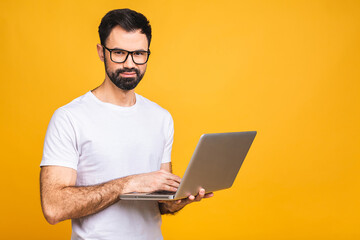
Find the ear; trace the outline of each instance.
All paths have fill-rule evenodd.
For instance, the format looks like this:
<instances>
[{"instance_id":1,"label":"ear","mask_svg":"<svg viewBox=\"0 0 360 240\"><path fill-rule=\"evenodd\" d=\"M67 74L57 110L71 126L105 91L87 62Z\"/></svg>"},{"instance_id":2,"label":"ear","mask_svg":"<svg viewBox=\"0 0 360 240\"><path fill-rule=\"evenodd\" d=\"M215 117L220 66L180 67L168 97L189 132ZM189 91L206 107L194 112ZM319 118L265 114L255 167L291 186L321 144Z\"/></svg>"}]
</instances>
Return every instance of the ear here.
<instances>
[{"instance_id":1,"label":"ear","mask_svg":"<svg viewBox=\"0 0 360 240\"><path fill-rule=\"evenodd\" d=\"M104 62L104 56L105 58L104 53L104 49L102 45L101 44L97 44L97 49L98 55L101 61Z\"/></svg>"}]
</instances>

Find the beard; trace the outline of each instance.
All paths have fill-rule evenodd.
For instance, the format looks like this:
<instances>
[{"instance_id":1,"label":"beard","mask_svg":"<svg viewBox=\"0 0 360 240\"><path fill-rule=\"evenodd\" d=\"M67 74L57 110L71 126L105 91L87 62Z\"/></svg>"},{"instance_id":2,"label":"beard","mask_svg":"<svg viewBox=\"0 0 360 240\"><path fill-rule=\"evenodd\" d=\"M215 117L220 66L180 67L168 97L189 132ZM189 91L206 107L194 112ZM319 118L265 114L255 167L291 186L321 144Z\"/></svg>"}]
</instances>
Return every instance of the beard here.
<instances>
[{"instance_id":1,"label":"beard","mask_svg":"<svg viewBox=\"0 0 360 240\"><path fill-rule=\"evenodd\" d=\"M107 67L106 60L105 63L105 69L108 76L111 81L119 88L123 90L131 90L135 88L139 83L142 79L145 73L146 72L141 73L138 69L134 68L126 68L118 69L113 72L110 72ZM136 77L123 77L119 74L124 72L134 72L136 73Z\"/></svg>"}]
</instances>

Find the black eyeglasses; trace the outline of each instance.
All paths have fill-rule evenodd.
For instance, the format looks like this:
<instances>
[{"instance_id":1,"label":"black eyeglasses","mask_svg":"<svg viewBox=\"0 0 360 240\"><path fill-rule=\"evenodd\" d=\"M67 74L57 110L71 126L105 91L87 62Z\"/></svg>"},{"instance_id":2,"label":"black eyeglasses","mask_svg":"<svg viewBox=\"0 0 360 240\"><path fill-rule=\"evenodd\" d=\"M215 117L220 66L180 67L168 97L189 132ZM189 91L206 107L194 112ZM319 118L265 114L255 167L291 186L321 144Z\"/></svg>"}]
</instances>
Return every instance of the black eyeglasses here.
<instances>
[{"instance_id":1,"label":"black eyeglasses","mask_svg":"<svg viewBox=\"0 0 360 240\"><path fill-rule=\"evenodd\" d=\"M134 63L140 65L141 65L145 64L148 60L150 54L150 50L146 51L129 51L122 49L110 49L104 46L103 47L107 50L108 50L110 54L110 58L113 62L118 63L124 63L127 59L129 55L130 54Z\"/></svg>"}]
</instances>

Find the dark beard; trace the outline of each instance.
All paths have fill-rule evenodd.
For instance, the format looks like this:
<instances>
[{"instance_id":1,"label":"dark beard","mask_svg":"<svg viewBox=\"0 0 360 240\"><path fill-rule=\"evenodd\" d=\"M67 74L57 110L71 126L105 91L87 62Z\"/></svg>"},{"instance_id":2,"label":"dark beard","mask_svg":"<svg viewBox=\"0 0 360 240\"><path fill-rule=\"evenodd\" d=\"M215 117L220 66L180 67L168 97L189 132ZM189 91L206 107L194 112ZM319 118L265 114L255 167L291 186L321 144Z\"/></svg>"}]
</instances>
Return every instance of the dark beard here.
<instances>
[{"instance_id":1,"label":"dark beard","mask_svg":"<svg viewBox=\"0 0 360 240\"><path fill-rule=\"evenodd\" d=\"M142 79L144 75L144 72L142 75L139 70L135 68L126 68L118 69L114 72L109 72L106 66L106 62L105 65L106 72L111 81L119 88L123 90L131 90L135 88L139 83ZM136 77L131 77L127 78L119 76L121 75L119 74L124 72L134 72L136 73Z\"/></svg>"}]
</instances>

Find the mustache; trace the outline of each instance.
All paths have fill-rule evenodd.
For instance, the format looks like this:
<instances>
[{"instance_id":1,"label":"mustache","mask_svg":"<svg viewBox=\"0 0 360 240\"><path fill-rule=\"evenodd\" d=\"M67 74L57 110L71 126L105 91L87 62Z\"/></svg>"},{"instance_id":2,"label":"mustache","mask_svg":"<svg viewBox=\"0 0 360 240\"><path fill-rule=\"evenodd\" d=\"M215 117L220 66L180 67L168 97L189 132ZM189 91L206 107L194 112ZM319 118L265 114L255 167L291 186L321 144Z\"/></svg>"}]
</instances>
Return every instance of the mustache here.
<instances>
[{"instance_id":1,"label":"mustache","mask_svg":"<svg viewBox=\"0 0 360 240\"><path fill-rule=\"evenodd\" d=\"M135 72L137 76L138 74L139 76L140 72L138 69L134 68L121 68L123 69L118 69L115 71L116 75L119 75L120 73L127 72Z\"/></svg>"}]
</instances>

